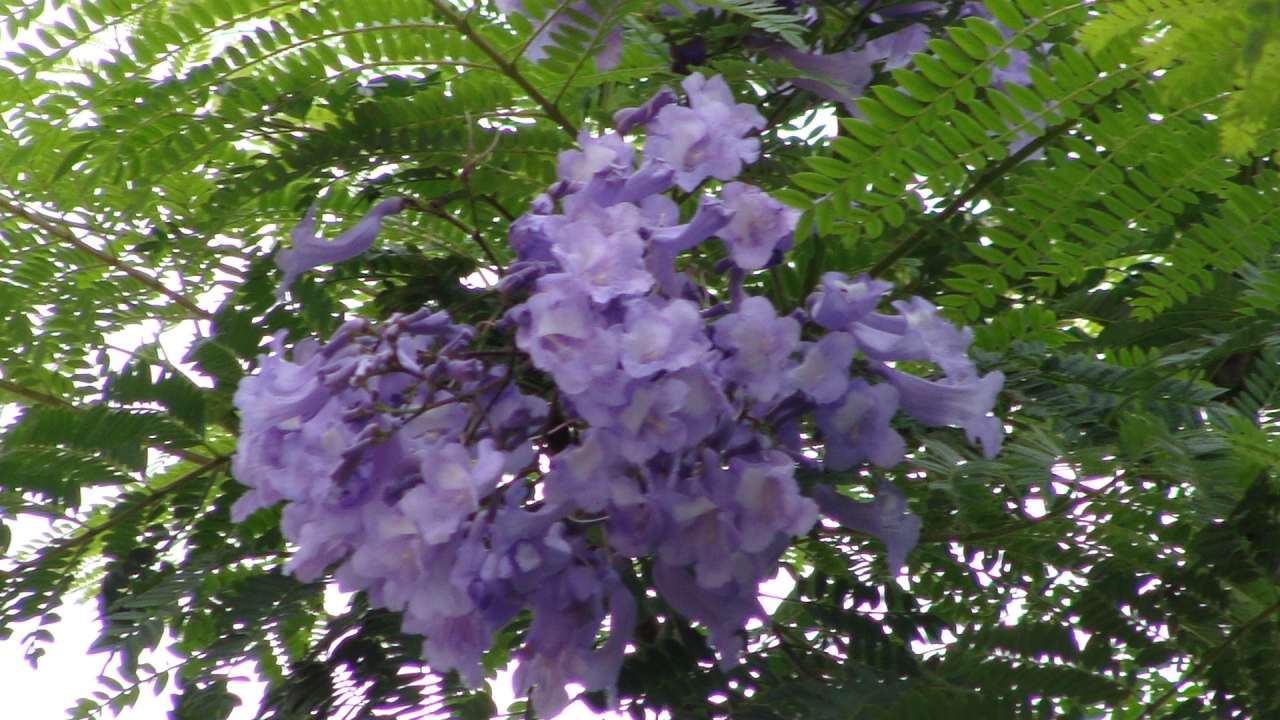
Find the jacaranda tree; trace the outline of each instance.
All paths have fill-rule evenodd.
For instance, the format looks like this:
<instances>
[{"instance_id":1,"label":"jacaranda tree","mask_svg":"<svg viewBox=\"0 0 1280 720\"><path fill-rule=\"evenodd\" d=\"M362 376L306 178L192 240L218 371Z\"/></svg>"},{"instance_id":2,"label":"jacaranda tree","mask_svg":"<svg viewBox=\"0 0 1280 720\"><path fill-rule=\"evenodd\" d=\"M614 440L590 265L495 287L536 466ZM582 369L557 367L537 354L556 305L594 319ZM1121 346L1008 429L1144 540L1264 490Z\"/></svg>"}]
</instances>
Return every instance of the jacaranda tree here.
<instances>
[{"instance_id":1,"label":"jacaranda tree","mask_svg":"<svg viewBox=\"0 0 1280 720\"><path fill-rule=\"evenodd\" d=\"M94 647L112 659L96 697L66 700L76 718L107 717L149 689L174 684L174 719L224 718L236 702L227 677L252 669L268 686L260 718L553 717L575 698L644 718L1280 718L1280 481L1280 178L1272 155L1280 146L1280 3L1273 0L555 1L1 0L5 49L0 61L0 395L10 409L0 445L0 518L51 517L58 534L0 561L0 632L95 597L104 628ZM760 583L780 575L792 589L771 614L760 605ZM510 667L519 701L497 708L488 683ZM150 339L169 328L196 336L180 358ZM142 654L166 644L184 660L178 668L152 668ZM343 615L324 611L325 586L355 594ZM56 623L20 639L36 662Z\"/></svg>"}]
</instances>

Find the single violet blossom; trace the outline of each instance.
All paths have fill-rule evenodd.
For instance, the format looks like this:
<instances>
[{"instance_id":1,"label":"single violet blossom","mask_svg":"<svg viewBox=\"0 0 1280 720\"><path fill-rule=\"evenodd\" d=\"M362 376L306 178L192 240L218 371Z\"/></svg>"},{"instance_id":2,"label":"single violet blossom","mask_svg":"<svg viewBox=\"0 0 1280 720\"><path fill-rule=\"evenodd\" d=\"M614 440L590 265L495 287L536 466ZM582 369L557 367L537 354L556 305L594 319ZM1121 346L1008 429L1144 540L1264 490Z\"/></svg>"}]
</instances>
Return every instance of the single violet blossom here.
<instances>
[{"instance_id":1,"label":"single violet blossom","mask_svg":"<svg viewBox=\"0 0 1280 720\"><path fill-rule=\"evenodd\" d=\"M929 360L938 365L948 377L963 378L972 376L977 372L966 353L972 342L972 329L960 328L938 315L937 307L923 298L915 297L907 301L897 301L892 304L900 313L895 316L871 313L860 318L849 328L858 341L860 349L869 359L886 362L897 360Z\"/></svg>"},{"instance_id":2,"label":"single violet blossom","mask_svg":"<svg viewBox=\"0 0 1280 720\"><path fill-rule=\"evenodd\" d=\"M277 292L278 299L283 300L288 289L299 275L320 265L339 262L355 257L369 248L376 239L383 216L397 214L413 203L410 199L397 197L385 199L368 212L357 224L333 240L325 241L315 235L315 216L317 209L314 205L308 210L303 219L291 232L292 246L277 253L276 264L285 273Z\"/></svg>"},{"instance_id":3,"label":"single violet blossom","mask_svg":"<svg viewBox=\"0 0 1280 720\"><path fill-rule=\"evenodd\" d=\"M619 296L645 293L654 283L654 277L645 269L643 257L645 246L639 235L632 232L621 232L606 236L591 223L577 222L564 227L552 251L568 275L581 282L594 302L603 303Z\"/></svg>"},{"instance_id":4,"label":"single violet blossom","mask_svg":"<svg viewBox=\"0 0 1280 720\"><path fill-rule=\"evenodd\" d=\"M789 383L820 404L834 403L847 391L850 380L849 369L857 349L857 343L848 332L831 332L805 347L803 359L799 365L787 371L786 377Z\"/></svg>"},{"instance_id":5,"label":"single violet blossom","mask_svg":"<svg viewBox=\"0 0 1280 720\"><path fill-rule=\"evenodd\" d=\"M726 379L742 384L748 394L763 402L773 399L782 385L781 367L799 342L800 326L796 320L788 316L778 317L768 299L761 297L750 297L734 312L716 322L712 327L715 345L729 354L720 364L720 370Z\"/></svg>"},{"instance_id":6,"label":"single violet blossom","mask_svg":"<svg viewBox=\"0 0 1280 720\"><path fill-rule=\"evenodd\" d=\"M646 160L660 159L673 168L675 185L689 193L710 176L725 181L733 179L741 170L743 163L753 162L759 155L759 140L747 134L765 128L766 121L752 105L735 103L727 84L720 76L708 80L699 73L693 73L682 84L689 98L689 107L668 105L659 110L655 118L647 127L649 134L644 147Z\"/></svg>"},{"instance_id":7,"label":"single violet blossom","mask_svg":"<svg viewBox=\"0 0 1280 720\"><path fill-rule=\"evenodd\" d=\"M690 366L702 358L710 349L710 343L706 336L704 324L697 305L687 300L677 299L661 304L642 299L627 305L623 334L620 339L621 360L624 370L634 378L644 378L660 371L674 371Z\"/></svg>"},{"instance_id":8,"label":"single violet blossom","mask_svg":"<svg viewBox=\"0 0 1280 720\"><path fill-rule=\"evenodd\" d=\"M617 131L624 134L639 126L644 126L653 120L661 109L678 102L678 97L675 92L664 85L654 96L636 108L626 108L618 111L614 114L613 119Z\"/></svg>"},{"instance_id":9,"label":"single violet blossom","mask_svg":"<svg viewBox=\"0 0 1280 720\"><path fill-rule=\"evenodd\" d=\"M725 205L733 214L728 223L715 233L724 243L730 259L741 269L750 271L764 268L778 251L791 249L793 234L801 212L786 206L754 186L733 182L725 185L720 194Z\"/></svg>"},{"instance_id":10,"label":"single violet blossom","mask_svg":"<svg viewBox=\"0 0 1280 720\"><path fill-rule=\"evenodd\" d=\"M828 330L848 330L851 324L863 318L877 306L884 294L892 288L892 283L872 279L864 273L851 282L842 272L828 272L823 275L821 284L808 296L806 304L810 317L817 323Z\"/></svg>"},{"instance_id":11,"label":"single violet blossom","mask_svg":"<svg viewBox=\"0 0 1280 720\"><path fill-rule=\"evenodd\" d=\"M898 407L898 391L890 384L869 385L863 378L855 378L849 384L847 393L835 403L818 407L813 414L816 425L822 433L825 444L823 468L832 471L843 471L868 461L880 467L892 467L904 459L905 443L900 435L891 427L890 422Z\"/></svg>"},{"instance_id":12,"label":"single violet blossom","mask_svg":"<svg viewBox=\"0 0 1280 720\"><path fill-rule=\"evenodd\" d=\"M914 418L928 425L953 425L962 427L971 441L979 442L986 457L991 458L998 453L1003 437L1003 425L990 413L1004 381L1003 373L996 371L981 377L975 375L959 378L948 377L932 381L882 366L877 369L899 393L901 408Z\"/></svg>"},{"instance_id":13,"label":"single violet blossom","mask_svg":"<svg viewBox=\"0 0 1280 720\"><path fill-rule=\"evenodd\" d=\"M734 478L733 507L737 514L743 550L750 553L763 552L778 535L788 539L806 534L816 521L817 507L813 501L801 495L794 478L795 462L783 452L771 451L756 459L733 458L729 463L728 471Z\"/></svg>"},{"instance_id":14,"label":"single violet blossom","mask_svg":"<svg viewBox=\"0 0 1280 720\"><path fill-rule=\"evenodd\" d=\"M885 544L887 551L886 560L891 571L897 574L905 564L906 556L918 542L922 524L919 517L909 512L905 495L892 485L884 484L879 487L873 500L869 502L858 502L838 492L829 485L818 485L814 491L814 499L824 514L848 528L873 536Z\"/></svg>"}]
</instances>

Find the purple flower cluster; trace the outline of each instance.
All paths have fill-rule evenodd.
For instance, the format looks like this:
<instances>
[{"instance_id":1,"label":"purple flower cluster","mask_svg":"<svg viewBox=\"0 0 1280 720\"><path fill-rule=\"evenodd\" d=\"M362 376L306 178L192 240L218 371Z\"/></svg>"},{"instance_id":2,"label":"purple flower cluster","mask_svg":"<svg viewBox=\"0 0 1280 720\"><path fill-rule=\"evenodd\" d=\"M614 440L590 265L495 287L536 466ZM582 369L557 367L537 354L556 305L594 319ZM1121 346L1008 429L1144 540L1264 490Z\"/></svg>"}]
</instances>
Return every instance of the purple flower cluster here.
<instances>
[{"instance_id":1,"label":"purple flower cluster","mask_svg":"<svg viewBox=\"0 0 1280 720\"><path fill-rule=\"evenodd\" d=\"M374 326L363 320L350 320L324 345L308 340L298 343L287 360L279 338L255 375L242 381L234 399L242 418L242 433L233 464L234 477L251 488L232 508L238 521L257 509L284 500L282 532L296 547L285 569L305 581L318 580L331 566L342 590L367 592L372 604L402 612L404 630L425 636L425 656L437 671L455 670L471 686L483 680L482 656L494 634L525 607L535 614L520 657L525 689L537 684L533 697L544 715L552 715L566 704L565 684L577 683L596 691L612 686L634 623L635 605L606 549L591 546L568 518L569 510L534 498L528 477L538 460L534 434L541 432L550 408L545 400L518 392L506 364L488 363L469 349L475 330L452 322L447 314L423 310ZM595 649L596 636L609 614L611 640Z\"/></svg>"},{"instance_id":2,"label":"purple flower cluster","mask_svg":"<svg viewBox=\"0 0 1280 720\"><path fill-rule=\"evenodd\" d=\"M966 354L971 338L919 298L894 303L895 315L875 312L890 283L829 272L802 307L780 315L768 299L745 292L747 275L779 264L790 246L798 213L734 176L760 153L753 133L764 122L751 106L737 103L722 78L687 78L685 105L669 90L616 118L622 133L642 127L647 137L640 157L620 133L580 136L580 148L560 154L557 182L511 227L510 242L518 256L499 287L509 295L528 293L489 334L509 329L515 342L508 350L474 349L476 331L441 312L419 311L376 326L358 319L345 324L326 344L300 341L288 358L279 339L234 397L244 422L233 473L251 489L233 508L237 520L260 507L286 500L281 529L296 548L286 569L309 582L332 567L343 590L364 590L374 604L403 612L405 630L425 636L425 656L437 671L455 670L471 685L483 679L480 660L496 632L523 610L532 611L514 680L542 717L555 716L569 701L566 684L611 692L635 623L636 602L624 583L640 557L651 559L653 585L672 608L705 628L723 666L731 666L744 649L744 624L764 614L756 593L794 537L808 533L821 513L885 542L895 571L918 538L920 526L900 492L885 486L872 503L860 504L824 486L812 499L800 493L796 467L844 471L868 462L887 468L905 459L905 441L890 423L899 409L925 424L961 426L991 457L1001 444L1002 426L990 412L1004 378L997 371L981 377ZM717 293L680 267L685 252L714 238L724 253L715 270L728 276ZM718 192L689 198L687 220L667 190L697 193L709 178L721 181ZM555 386L549 401L517 389L537 386L535 367ZM933 380L894 367L904 362L937 368Z\"/></svg>"}]
</instances>

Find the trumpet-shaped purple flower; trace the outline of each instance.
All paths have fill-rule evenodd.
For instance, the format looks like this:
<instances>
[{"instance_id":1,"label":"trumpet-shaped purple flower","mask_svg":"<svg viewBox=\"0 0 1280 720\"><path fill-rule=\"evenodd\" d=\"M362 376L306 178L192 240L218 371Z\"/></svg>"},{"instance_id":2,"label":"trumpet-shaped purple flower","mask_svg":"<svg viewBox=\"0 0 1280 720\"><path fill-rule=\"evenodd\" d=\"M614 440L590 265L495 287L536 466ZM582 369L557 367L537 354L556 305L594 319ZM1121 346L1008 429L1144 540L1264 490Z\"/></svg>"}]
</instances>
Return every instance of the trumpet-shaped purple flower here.
<instances>
[{"instance_id":1,"label":"trumpet-shaped purple flower","mask_svg":"<svg viewBox=\"0 0 1280 720\"><path fill-rule=\"evenodd\" d=\"M615 448L611 446L612 437L597 429L591 429L576 445L556 455L546 479L545 491L549 502L574 506L591 513L600 512L605 509L612 497L614 482L625 474L625 466L615 455Z\"/></svg>"},{"instance_id":2,"label":"trumpet-shaped purple flower","mask_svg":"<svg viewBox=\"0 0 1280 720\"><path fill-rule=\"evenodd\" d=\"M820 404L835 403L849 388L849 369L857 349L857 345L850 333L832 332L806 347L801 363L787 372L786 377L789 383Z\"/></svg>"},{"instance_id":3,"label":"trumpet-shaped purple flower","mask_svg":"<svg viewBox=\"0 0 1280 720\"><path fill-rule=\"evenodd\" d=\"M817 323L828 330L848 330L851 324L868 315L879 303L884 294L893 287L891 283L872 279L864 274L852 281L841 272L828 272L823 275L822 282L809 296L806 304L810 317Z\"/></svg>"},{"instance_id":4,"label":"trumpet-shaped purple flower","mask_svg":"<svg viewBox=\"0 0 1280 720\"><path fill-rule=\"evenodd\" d=\"M718 368L727 380L741 384L749 395L761 401L768 401L775 397L783 383L782 366L798 344L800 331L799 323L791 317L778 317L769 301L762 297L750 297L733 313L719 320L713 327L713 337L716 345L728 354Z\"/></svg>"},{"instance_id":5,"label":"trumpet-shaped purple flower","mask_svg":"<svg viewBox=\"0 0 1280 720\"><path fill-rule=\"evenodd\" d=\"M646 266L657 280L662 290L671 297L680 297L683 293L687 279L683 284L675 269L675 260L680 253L695 247L726 225L732 217L732 211L715 198L704 197L700 202L696 213L689 223L655 228L649 232L650 245L646 257ZM652 208L661 212L664 208Z\"/></svg>"},{"instance_id":6,"label":"trumpet-shaped purple flower","mask_svg":"<svg viewBox=\"0 0 1280 720\"><path fill-rule=\"evenodd\" d=\"M335 263L355 257L369 248L376 238L383 217L400 213L411 201L405 198L387 198L374 207L356 225L333 240L325 241L315 235L315 206L309 209L302 220L291 232L292 246L280 251L276 257L276 264L285 274L277 292L278 299L283 300L287 290L299 275L320 265Z\"/></svg>"},{"instance_id":7,"label":"trumpet-shaped purple flower","mask_svg":"<svg viewBox=\"0 0 1280 720\"><path fill-rule=\"evenodd\" d=\"M883 70L890 70L907 66L911 61L911 55L926 50L930 35L928 26L923 24L912 24L898 31L881 36L867 43L864 52L874 61L884 61Z\"/></svg>"},{"instance_id":8,"label":"trumpet-shaped purple flower","mask_svg":"<svg viewBox=\"0 0 1280 720\"><path fill-rule=\"evenodd\" d=\"M423 482L406 491L399 502L399 507L416 525L423 541L428 544L439 544L449 539L470 515L479 509L481 500L494 490L503 470L506 456L496 448L492 440L483 440L476 446L476 458L462 444L452 443L427 449L422 455L421 470Z\"/></svg>"},{"instance_id":9,"label":"trumpet-shaped purple flower","mask_svg":"<svg viewBox=\"0 0 1280 720\"><path fill-rule=\"evenodd\" d=\"M903 460L906 445L900 435L889 424L898 407L898 392L893 386L884 384L870 386L861 378L856 378L849 383L847 394L835 403L818 407L814 412L814 420L824 437L825 449L823 460L824 469L842 471L867 461L881 467L892 467Z\"/></svg>"},{"instance_id":10,"label":"trumpet-shaped purple flower","mask_svg":"<svg viewBox=\"0 0 1280 720\"><path fill-rule=\"evenodd\" d=\"M930 360L939 366L947 376L959 378L972 377L976 371L966 353L972 341L972 332L968 327L961 329L938 315L936 305L916 296L908 301L897 301L892 304L901 314L894 316L871 313L864 316L850 328L859 344L859 349L870 359L886 362L896 360Z\"/></svg>"},{"instance_id":11,"label":"trumpet-shaped purple flower","mask_svg":"<svg viewBox=\"0 0 1280 720\"><path fill-rule=\"evenodd\" d=\"M753 162L759 155L759 139L745 137L750 131L764 129L765 120L753 106L735 103L732 94L724 80L718 76L707 81L700 73L693 73L682 84L688 94L690 106L665 105L647 127L649 134L645 147L645 158L660 159L673 168L675 184L689 193L709 177L729 181L738 175L744 162Z\"/></svg>"},{"instance_id":12,"label":"trumpet-shaped purple flower","mask_svg":"<svg viewBox=\"0 0 1280 720\"><path fill-rule=\"evenodd\" d=\"M675 92L668 87L664 86L651 98L638 107L619 110L614 114L613 119L617 131L624 134L639 126L646 125L654 119L662 108L678 102L678 97Z\"/></svg>"},{"instance_id":13,"label":"trumpet-shaped purple flower","mask_svg":"<svg viewBox=\"0 0 1280 720\"><path fill-rule=\"evenodd\" d=\"M1004 375L998 371L979 377L972 375L957 378L949 377L931 381L886 367L882 367L877 370L898 390L902 409L920 422L931 425L954 425L962 427L971 441L980 442L985 456L991 458L997 454L1003 438L1003 427L999 420L990 415L997 395L1004 383Z\"/></svg>"},{"instance_id":14,"label":"trumpet-shaped purple flower","mask_svg":"<svg viewBox=\"0 0 1280 720\"><path fill-rule=\"evenodd\" d=\"M620 232L606 236L592 224L585 222L575 222L564 227L552 251L566 272L584 285L592 300L598 303L604 303L618 296L644 293L654 284L654 278L643 266L644 243L634 232Z\"/></svg>"},{"instance_id":15,"label":"trumpet-shaped purple flower","mask_svg":"<svg viewBox=\"0 0 1280 720\"><path fill-rule=\"evenodd\" d=\"M863 95L866 88L875 75L874 63L883 58L881 53L868 48L848 49L835 53L807 53L782 43L770 42L760 49L772 58L787 61L806 75L787 79L791 84L809 91L829 100L843 104L854 115L861 115L854 101Z\"/></svg>"},{"instance_id":16,"label":"trumpet-shaped purple flower","mask_svg":"<svg viewBox=\"0 0 1280 720\"><path fill-rule=\"evenodd\" d=\"M885 484L880 486L872 502L859 502L839 493L828 485L819 485L814 492L814 498L824 514L848 528L871 535L885 544L887 551L887 562L891 571L898 573L905 563L905 558L918 542L922 523L919 517L908 512L906 496L894 486Z\"/></svg>"},{"instance_id":17,"label":"trumpet-shaped purple flower","mask_svg":"<svg viewBox=\"0 0 1280 720\"><path fill-rule=\"evenodd\" d=\"M597 378L615 369L618 360L615 337L603 327L591 306L589 297L579 289L576 279L566 275L551 275L538 282L539 291L522 306L515 309L514 314L517 323L516 344L528 354L537 367L555 376L561 389L572 394L584 392Z\"/></svg>"},{"instance_id":18,"label":"trumpet-shaped purple flower","mask_svg":"<svg viewBox=\"0 0 1280 720\"><path fill-rule=\"evenodd\" d=\"M704 357L710 349L710 343L706 336L704 323L696 304L686 300L670 300L660 306L652 301L642 300L628 304L623 334L620 341L622 366L631 377L644 378L660 371L674 371L690 366Z\"/></svg>"},{"instance_id":19,"label":"trumpet-shaped purple flower","mask_svg":"<svg viewBox=\"0 0 1280 720\"><path fill-rule=\"evenodd\" d=\"M664 449L684 447L689 436L689 429L677 416L677 412L684 406L688 393L688 387L676 379L664 379L655 383L631 383L629 390L629 399L609 420L606 426L616 430L620 440L619 452L633 463L642 463Z\"/></svg>"},{"instance_id":20,"label":"trumpet-shaped purple flower","mask_svg":"<svg viewBox=\"0 0 1280 720\"><path fill-rule=\"evenodd\" d=\"M621 176L626 177L632 173L634 166L634 148L615 133L607 133L600 137L592 136L587 130L579 132L578 141L581 149L572 149L561 152L558 157L557 173L561 180L570 183L574 188L584 186L598 178Z\"/></svg>"},{"instance_id":21,"label":"trumpet-shaped purple flower","mask_svg":"<svg viewBox=\"0 0 1280 720\"><path fill-rule=\"evenodd\" d=\"M609 133L597 138L583 130L578 137L582 150L566 150L559 155L558 175L565 184L564 190L573 193L580 193L603 208L621 202L636 202L671 188L674 170L662 162L648 162L637 171L634 167L634 149L616 133Z\"/></svg>"},{"instance_id":22,"label":"trumpet-shaped purple flower","mask_svg":"<svg viewBox=\"0 0 1280 720\"><path fill-rule=\"evenodd\" d=\"M783 452L772 451L757 459L734 458L730 461L728 471L734 479L733 501L738 518L738 529L742 539L741 549L749 553L762 553L780 536L787 539L807 533L816 521L817 507L813 501L801 495L794 478L795 462Z\"/></svg>"},{"instance_id":23,"label":"trumpet-shaped purple flower","mask_svg":"<svg viewBox=\"0 0 1280 720\"><path fill-rule=\"evenodd\" d=\"M721 196L726 206L733 214L727 224L717 231L717 235L724 243L730 259L742 270L758 270L764 268L774 256L775 252L790 249L794 231L800 212L784 205L757 188L735 182L724 185Z\"/></svg>"}]
</instances>

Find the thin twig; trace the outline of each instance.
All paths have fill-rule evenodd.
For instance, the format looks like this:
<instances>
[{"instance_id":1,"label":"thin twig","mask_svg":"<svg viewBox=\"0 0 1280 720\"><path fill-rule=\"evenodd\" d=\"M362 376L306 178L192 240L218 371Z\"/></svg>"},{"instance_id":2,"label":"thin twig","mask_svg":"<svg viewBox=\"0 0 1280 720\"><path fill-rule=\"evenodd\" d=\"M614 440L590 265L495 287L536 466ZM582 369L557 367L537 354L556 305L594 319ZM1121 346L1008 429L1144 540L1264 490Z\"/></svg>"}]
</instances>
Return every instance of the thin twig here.
<instances>
[{"instance_id":1,"label":"thin twig","mask_svg":"<svg viewBox=\"0 0 1280 720\"><path fill-rule=\"evenodd\" d=\"M1063 505L1038 517L1001 528L962 535L930 534L922 535L919 541L930 543L953 542L974 542L992 539L1023 531L1072 512L1084 503L1094 501L1097 497L1115 486L1117 480L1113 478L1104 485L1095 489L1087 489L1077 497L1068 499Z\"/></svg>"},{"instance_id":2,"label":"thin twig","mask_svg":"<svg viewBox=\"0 0 1280 720\"><path fill-rule=\"evenodd\" d=\"M529 98L539 105L548 118L555 122L571 137L576 139L578 132L577 128L561 111L557 105L551 102L516 69L513 63L506 60L500 52L485 40L483 36L472 27L465 17L461 15L444 0L426 0L430 5L453 24L461 33L494 62L500 72L509 78L528 94Z\"/></svg>"},{"instance_id":3,"label":"thin twig","mask_svg":"<svg viewBox=\"0 0 1280 720\"><path fill-rule=\"evenodd\" d=\"M895 263L918 245L929 238L949 219L960 211L972 200L983 192L986 188L1054 139L1076 126L1080 120L1072 119L1048 129L1045 134L1035 139L997 165L949 203L939 214L930 217L930 221L896 246L874 266L868 271L871 276L878 277L891 268Z\"/></svg>"},{"instance_id":4,"label":"thin twig","mask_svg":"<svg viewBox=\"0 0 1280 720\"><path fill-rule=\"evenodd\" d=\"M1143 710L1134 720L1143 720L1148 717L1176 694L1180 686L1204 673L1221 655L1257 625L1280 610L1280 601L1259 613L1248 621L1235 629L1227 639L1204 656L1199 663L1178 681L1166 692L1147 706Z\"/></svg>"},{"instance_id":5,"label":"thin twig","mask_svg":"<svg viewBox=\"0 0 1280 720\"><path fill-rule=\"evenodd\" d=\"M84 547L88 542L143 510L162 500L171 492L204 476L228 464L232 458L228 456L220 456L209 460L201 466L196 468L171 482L157 488L146 496L112 515L100 524L87 529L78 534L61 538L39 553L36 558L18 565L9 572L0 571L0 576L21 574L25 569L66 551Z\"/></svg>"},{"instance_id":6,"label":"thin twig","mask_svg":"<svg viewBox=\"0 0 1280 720\"><path fill-rule=\"evenodd\" d=\"M108 265L117 269L167 297L201 319L212 320L213 315L201 308L193 301L179 293L168 288L158 279L144 273L106 252L93 247L80 239L73 233L57 225L58 221L28 209L0 196L0 209L22 218L50 233L65 242L96 257Z\"/></svg>"},{"instance_id":7,"label":"thin twig","mask_svg":"<svg viewBox=\"0 0 1280 720\"><path fill-rule=\"evenodd\" d=\"M82 408L64 399L19 385L8 380L0 379L0 392L11 394L37 404L67 409L80 412ZM159 444L149 444L150 448L179 458L185 461L195 463L204 463L209 461L213 458L191 452L181 448L173 448Z\"/></svg>"}]
</instances>

